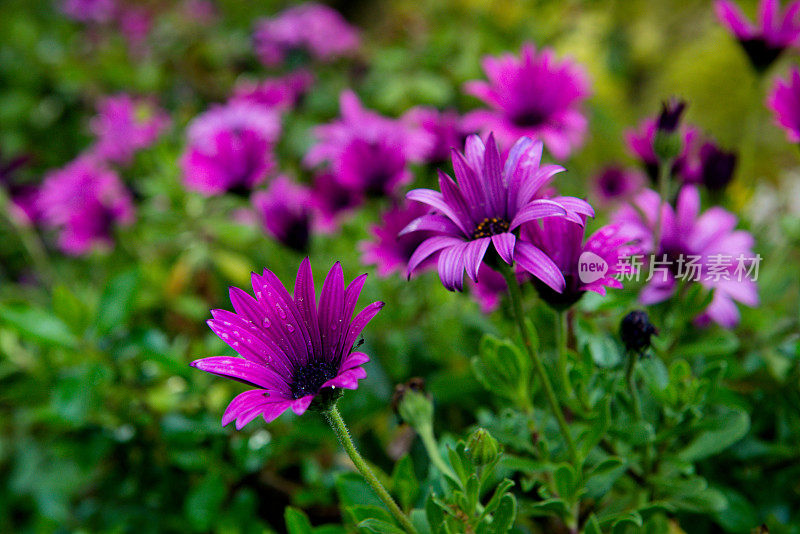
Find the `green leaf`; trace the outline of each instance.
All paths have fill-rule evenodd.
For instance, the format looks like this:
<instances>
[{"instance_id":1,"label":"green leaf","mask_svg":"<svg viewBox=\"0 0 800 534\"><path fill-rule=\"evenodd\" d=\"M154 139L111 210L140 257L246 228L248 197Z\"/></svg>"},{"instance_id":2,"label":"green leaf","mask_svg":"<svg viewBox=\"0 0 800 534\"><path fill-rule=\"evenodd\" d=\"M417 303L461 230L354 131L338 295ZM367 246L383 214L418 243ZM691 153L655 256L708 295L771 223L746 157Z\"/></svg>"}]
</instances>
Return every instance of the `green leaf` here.
<instances>
[{"instance_id":1,"label":"green leaf","mask_svg":"<svg viewBox=\"0 0 800 534\"><path fill-rule=\"evenodd\" d=\"M556 469L553 474L555 486L558 496L568 502L572 502L578 489L578 478L575 470L571 465L565 464L561 464Z\"/></svg>"},{"instance_id":2,"label":"green leaf","mask_svg":"<svg viewBox=\"0 0 800 534\"><path fill-rule=\"evenodd\" d=\"M100 300L97 313L97 326L99 334L104 334L116 326L125 324L132 313L139 286L140 276L138 268L134 268L117 275L109 282Z\"/></svg>"},{"instance_id":3,"label":"green leaf","mask_svg":"<svg viewBox=\"0 0 800 534\"><path fill-rule=\"evenodd\" d=\"M405 532L400 528L391 523L372 518L373 519L367 519L359 523L358 526L362 530L376 534L405 534Z\"/></svg>"},{"instance_id":4,"label":"green leaf","mask_svg":"<svg viewBox=\"0 0 800 534\"><path fill-rule=\"evenodd\" d=\"M585 487L588 495L598 498L606 494L610 490L613 485L625 472L627 465L625 461L618 457L609 457L602 461L589 472L586 478Z\"/></svg>"},{"instance_id":5,"label":"green leaf","mask_svg":"<svg viewBox=\"0 0 800 534\"><path fill-rule=\"evenodd\" d=\"M391 477L393 490L400 502L401 507L406 510L410 508L414 503L419 492L419 484L415 474L412 462L409 456L406 453L395 465Z\"/></svg>"},{"instance_id":6,"label":"green leaf","mask_svg":"<svg viewBox=\"0 0 800 534\"><path fill-rule=\"evenodd\" d=\"M0 319L8 325L16 330L24 337L53 346L58 346L66 348L74 348L77 343L77 339L72 333L66 324L50 312L38 308L22 306L0 306Z\"/></svg>"},{"instance_id":7,"label":"green leaf","mask_svg":"<svg viewBox=\"0 0 800 534\"><path fill-rule=\"evenodd\" d=\"M493 515L490 532L496 534L505 534L512 528L515 520L517 507L516 500L512 494L506 493L501 499L496 511Z\"/></svg>"},{"instance_id":8,"label":"green leaf","mask_svg":"<svg viewBox=\"0 0 800 534\"><path fill-rule=\"evenodd\" d=\"M383 520L381 521L393 522L391 514L383 507L372 505L355 505L345 507L345 513L353 524L358 524L367 519L373 518Z\"/></svg>"},{"instance_id":9,"label":"green leaf","mask_svg":"<svg viewBox=\"0 0 800 534\"><path fill-rule=\"evenodd\" d=\"M727 532L749 532L755 525L759 524L759 514L755 507L741 494L729 488L720 488L721 493L725 496L728 504L725 508L714 515L716 520Z\"/></svg>"},{"instance_id":10,"label":"green leaf","mask_svg":"<svg viewBox=\"0 0 800 534\"><path fill-rule=\"evenodd\" d=\"M308 517L303 511L288 505L285 509L284 516L288 534L313 534L313 528Z\"/></svg>"},{"instance_id":11,"label":"green leaf","mask_svg":"<svg viewBox=\"0 0 800 534\"><path fill-rule=\"evenodd\" d=\"M599 523L595 515L593 514L589 516L584 527L583 534L603 534Z\"/></svg>"},{"instance_id":12,"label":"green leaf","mask_svg":"<svg viewBox=\"0 0 800 534\"><path fill-rule=\"evenodd\" d=\"M86 321L87 310L85 304L69 288L64 285L58 285L53 288L52 300L53 312L70 327L73 332L80 333L84 331L87 326Z\"/></svg>"},{"instance_id":13,"label":"green leaf","mask_svg":"<svg viewBox=\"0 0 800 534\"><path fill-rule=\"evenodd\" d=\"M479 355L471 359L473 371L477 379L488 391L522 405L527 404L530 393L531 362L521 349L509 340L502 340L487 334L481 339Z\"/></svg>"},{"instance_id":14,"label":"green leaf","mask_svg":"<svg viewBox=\"0 0 800 534\"><path fill-rule=\"evenodd\" d=\"M485 506L484 510L488 513L492 513L499 504L502 497L506 492L509 489L514 486L514 482L508 478L502 480L495 489L494 493Z\"/></svg>"},{"instance_id":15,"label":"green leaf","mask_svg":"<svg viewBox=\"0 0 800 534\"><path fill-rule=\"evenodd\" d=\"M749 415L741 410L732 410L715 417L707 417L703 422L704 431L701 433L682 450L677 454L684 461L693 462L711 456L720 452L736 442L746 435L750 425Z\"/></svg>"},{"instance_id":16,"label":"green leaf","mask_svg":"<svg viewBox=\"0 0 800 534\"><path fill-rule=\"evenodd\" d=\"M525 511L532 516L546 516L553 515L564 518L568 517L571 514L568 506L564 500L560 498L553 498L531 504L525 507Z\"/></svg>"},{"instance_id":17,"label":"green leaf","mask_svg":"<svg viewBox=\"0 0 800 534\"><path fill-rule=\"evenodd\" d=\"M335 484L338 496L343 505L347 506L362 505L367 504L382 507L383 504L374 492L359 474L351 472L339 473L336 479Z\"/></svg>"}]
</instances>

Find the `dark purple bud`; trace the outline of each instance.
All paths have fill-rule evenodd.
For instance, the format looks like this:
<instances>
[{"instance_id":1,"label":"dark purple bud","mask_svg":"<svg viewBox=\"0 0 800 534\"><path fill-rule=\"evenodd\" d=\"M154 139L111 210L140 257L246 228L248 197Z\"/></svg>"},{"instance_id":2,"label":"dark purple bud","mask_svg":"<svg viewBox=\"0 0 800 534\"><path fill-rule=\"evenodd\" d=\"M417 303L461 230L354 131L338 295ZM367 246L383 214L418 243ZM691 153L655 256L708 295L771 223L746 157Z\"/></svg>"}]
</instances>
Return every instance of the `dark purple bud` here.
<instances>
[{"instance_id":1,"label":"dark purple bud","mask_svg":"<svg viewBox=\"0 0 800 534\"><path fill-rule=\"evenodd\" d=\"M673 98L668 101L662 103L662 109L657 121L657 130L666 133L672 133L676 131L680 123L681 117L685 110L687 105L686 101Z\"/></svg>"},{"instance_id":2,"label":"dark purple bud","mask_svg":"<svg viewBox=\"0 0 800 534\"><path fill-rule=\"evenodd\" d=\"M719 148L714 144L709 142L703 145L701 149L700 155L702 163L702 182L710 191L718 191L723 189L729 184L733 177L737 159L736 153L725 151Z\"/></svg>"},{"instance_id":3,"label":"dark purple bud","mask_svg":"<svg viewBox=\"0 0 800 534\"><path fill-rule=\"evenodd\" d=\"M622 320L620 326L620 336L627 349L632 352L640 353L647 349L651 343L651 336L658 335L658 331L650 321L647 313L642 310L634 310L626 315Z\"/></svg>"}]
</instances>

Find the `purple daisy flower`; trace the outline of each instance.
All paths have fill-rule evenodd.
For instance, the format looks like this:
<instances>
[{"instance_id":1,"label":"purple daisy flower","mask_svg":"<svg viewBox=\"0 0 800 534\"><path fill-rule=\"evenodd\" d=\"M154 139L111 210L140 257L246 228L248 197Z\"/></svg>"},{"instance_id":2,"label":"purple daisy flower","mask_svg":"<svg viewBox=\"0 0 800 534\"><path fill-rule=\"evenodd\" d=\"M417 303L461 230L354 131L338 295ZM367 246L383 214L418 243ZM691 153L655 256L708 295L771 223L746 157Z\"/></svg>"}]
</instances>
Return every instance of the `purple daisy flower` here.
<instances>
[{"instance_id":1,"label":"purple daisy flower","mask_svg":"<svg viewBox=\"0 0 800 534\"><path fill-rule=\"evenodd\" d=\"M90 151L100 159L123 165L129 164L136 152L151 145L168 126L170 121L166 113L147 99L135 99L126 93L102 99L98 105L98 115L92 118L89 126L97 139Z\"/></svg>"},{"instance_id":2,"label":"purple daisy flower","mask_svg":"<svg viewBox=\"0 0 800 534\"><path fill-rule=\"evenodd\" d=\"M315 229L322 232L332 232L337 230L344 215L351 212L363 203L363 198L359 193L342 185L331 172L324 172L315 176L312 189L312 203L315 213Z\"/></svg>"},{"instance_id":3,"label":"purple daisy flower","mask_svg":"<svg viewBox=\"0 0 800 534\"><path fill-rule=\"evenodd\" d=\"M431 143L430 137L422 131L413 130L401 121L386 118L364 108L356 95L351 91L344 91L340 97L341 119L315 129L319 142L310 149L305 159L306 165L313 166L329 161L333 173L340 184L359 193L371 196L392 195L398 187L409 182L412 176L407 167L408 161L420 161Z\"/></svg>"},{"instance_id":4,"label":"purple daisy flower","mask_svg":"<svg viewBox=\"0 0 800 534\"><path fill-rule=\"evenodd\" d=\"M713 207L700 214L700 194L695 186L688 185L681 188L674 210L670 204L661 202L659 195L651 190L645 190L636 197L632 206L624 206L614 217L615 223L626 226L626 231L639 240L642 250L653 252L658 263L666 261L665 268L653 269L653 277L639 296L642 304L652 304L666 300L674 294L678 286L677 279L686 276L713 291L713 298L709 306L697 320L701 323L711 320L727 328L733 328L739 321L739 314L735 301L752 307L758 304L757 285L748 270L757 259L752 250L754 239L750 233L735 229L737 222L736 216L720 207ZM653 232L660 205L662 210L662 235L659 250L653 251ZM748 271L741 273L736 271L745 266ZM739 258L747 262L740 265ZM726 257L732 261L723 262Z\"/></svg>"},{"instance_id":5,"label":"purple daisy flower","mask_svg":"<svg viewBox=\"0 0 800 534\"><path fill-rule=\"evenodd\" d=\"M800 12L800 1L795 0L789 3L785 11L781 13L779 0L761 0L759 8L759 21L757 26L744 16L735 3L729 0L716 0L715 5L715 11L719 21L724 25L734 34L756 70L762 72L768 68L780 55L785 49L797 45L800 40L800 21L797 16Z\"/></svg>"},{"instance_id":6,"label":"purple daisy flower","mask_svg":"<svg viewBox=\"0 0 800 534\"><path fill-rule=\"evenodd\" d=\"M640 246L633 244L634 233L623 225L615 224L605 226L596 231L584 243L585 227L567 219L558 217L549 217L523 224L520 236L539 248L553 260L563 274L566 284L564 291L557 293L550 287L535 281L535 285L540 296L554 309L562 310L568 308L578 301L587 290L605 296L607 287L621 289L623 284L615 277L621 274L631 274L632 264L621 261L641 252Z\"/></svg>"},{"instance_id":7,"label":"purple daisy flower","mask_svg":"<svg viewBox=\"0 0 800 534\"><path fill-rule=\"evenodd\" d=\"M263 275L251 274L255 298L237 287L230 288L230 297L235 313L224 310L212 310L213 319L208 321L210 328L242 357L216 356L193 361L191 365L207 372L243 382L256 388L240 394L231 401L222 418L223 427L235 419L238 430L260 415L269 423L290 408L298 415L303 414L315 400L323 403L336 395L336 389L357 389L359 379L367 377L362 365L370 360L368 355L354 351L354 345L362 330L383 306L384 302L373 302L352 318L356 303L367 275L358 276L345 290L342 267L336 262L326 277L317 305L310 261L305 257L299 268L292 297L272 271L265 269Z\"/></svg>"},{"instance_id":8,"label":"purple daisy flower","mask_svg":"<svg viewBox=\"0 0 800 534\"><path fill-rule=\"evenodd\" d=\"M285 76L266 79L259 82L245 81L237 84L234 90L233 101L245 101L271 108L286 109L294 107L301 99L312 85L314 78L312 73L304 69L300 69Z\"/></svg>"},{"instance_id":9,"label":"purple daisy flower","mask_svg":"<svg viewBox=\"0 0 800 534\"><path fill-rule=\"evenodd\" d=\"M311 234L312 216L312 199L310 191L305 187L294 182L286 176L278 176L270 185L268 191L259 191L253 194L252 203L265 229L271 236L284 245L294 250L301 252L307 251Z\"/></svg>"},{"instance_id":10,"label":"purple daisy flower","mask_svg":"<svg viewBox=\"0 0 800 534\"><path fill-rule=\"evenodd\" d=\"M181 160L186 187L209 196L228 192L246 193L254 186L263 182L274 165L272 149L280 130L280 119L277 112L256 104L244 102L235 102L214 107L194 119L188 127L188 146Z\"/></svg>"},{"instance_id":11,"label":"purple daisy flower","mask_svg":"<svg viewBox=\"0 0 800 534\"><path fill-rule=\"evenodd\" d=\"M563 168L556 165L540 166L543 147L542 142L523 137L513 146L503 167L494 136L490 134L485 146L478 135L468 136L464 155L453 149L452 161L458 184L446 174L439 171L440 192L427 189L416 189L409 192L407 198L427 205L435 211L413 221L402 233L426 231L435 234L423 242L412 255L408 267L409 275L422 261L439 252L438 269L442 282L448 290L462 290L464 270L474 282L488 248L492 243L500 258L508 264L515 264L557 291L563 290L565 281L556 264L536 246L517 237L515 230L525 222L549 216L566 216L582 224L581 214L593 216L593 210L585 201L571 197L548 199L536 198L540 191Z\"/></svg>"},{"instance_id":12,"label":"purple daisy flower","mask_svg":"<svg viewBox=\"0 0 800 534\"><path fill-rule=\"evenodd\" d=\"M96 245L110 246L112 242L111 232L114 225L126 225L133 222L134 212L131 195L124 186L116 173L104 167L98 162L88 157L82 157L70 163L62 169L50 173L46 178L37 197L37 202L44 224L60 231L58 242L60 248L66 253L76 255L84 254Z\"/></svg>"},{"instance_id":13,"label":"purple daisy flower","mask_svg":"<svg viewBox=\"0 0 800 534\"><path fill-rule=\"evenodd\" d=\"M434 108L421 106L410 109L402 118L417 129L427 132L432 140L422 158L428 163L436 164L445 162L449 159L451 149L464 146L467 136L475 132L470 130L465 126L464 119L454 110L440 111Z\"/></svg>"},{"instance_id":14,"label":"purple daisy flower","mask_svg":"<svg viewBox=\"0 0 800 534\"><path fill-rule=\"evenodd\" d=\"M326 61L339 56L345 55L357 49L360 43L358 31L352 26L335 10L327 6L312 1L286 9L274 17L260 20L257 25L254 35L254 46L261 61L268 66L276 66L283 62L290 53L300 51L310 54L313 58Z\"/></svg>"},{"instance_id":15,"label":"purple daisy flower","mask_svg":"<svg viewBox=\"0 0 800 534\"><path fill-rule=\"evenodd\" d=\"M637 129L631 129L625 132L625 136L630 152L640 160L652 182L656 182L659 170L659 161L654 151L653 146L657 128L657 119L647 119L641 123ZM683 136L683 145L681 154L675 159L672 169L673 176L680 177L683 182L694 183L700 181L701 165L699 152L703 142L699 130L691 125L682 125L679 129Z\"/></svg>"},{"instance_id":16,"label":"purple daisy flower","mask_svg":"<svg viewBox=\"0 0 800 534\"><path fill-rule=\"evenodd\" d=\"M767 105L773 113L775 122L785 130L788 140L793 143L800 143L800 70L795 65L790 71L788 79L776 79L767 99Z\"/></svg>"},{"instance_id":17,"label":"purple daisy flower","mask_svg":"<svg viewBox=\"0 0 800 534\"><path fill-rule=\"evenodd\" d=\"M600 174L595 177L592 184L595 198L599 199L600 203L606 205L628 198L639 191L644 186L644 178L638 170L628 169L613 165L604 169Z\"/></svg>"},{"instance_id":18,"label":"purple daisy flower","mask_svg":"<svg viewBox=\"0 0 800 534\"><path fill-rule=\"evenodd\" d=\"M414 202L405 201L401 204L395 205L383 215L381 223L372 225L371 229L374 239L360 243L360 248L362 252L362 262L366 265L377 265L377 275L384 277L388 276L394 272L401 272L405 270L412 255L417 248L432 233L422 231L401 235L397 235L414 220L426 214L429 210L425 205ZM423 266L417 266L417 271Z\"/></svg>"},{"instance_id":19,"label":"purple daisy flower","mask_svg":"<svg viewBox=\"0 0 800 534\"><path fill-rule=\"evenodd\" d=\"M509 54L498 57L485 57L483 65L489 81L470 81L465 86L465 91L485 101L493 109L473 111L465 116L467 127L485 132L494 131L502 148L508 148L520 137L527 136L542 140L554 157L564 159L583 142L588 122L581 109L581 104L590 94L588 79L584 71L579 65L567 60L558 62L551 49L543 49L537 54L533 44L527 44L522 47L521 59Z\"/></svg>"},{"instance_id":20,"label":"purple daisy flower","mask_svg":"<svg viewBox=\"0 0 800 534\"><path fill-rule=\"evenodd\" d=\"M727 151L720 148L712 142L705 142L700 150L701 170L700 182L710 191L718 191L724 189L730 182L733 178L737 160L737 156L735 152Z\"/></svg>"}]
</instances>

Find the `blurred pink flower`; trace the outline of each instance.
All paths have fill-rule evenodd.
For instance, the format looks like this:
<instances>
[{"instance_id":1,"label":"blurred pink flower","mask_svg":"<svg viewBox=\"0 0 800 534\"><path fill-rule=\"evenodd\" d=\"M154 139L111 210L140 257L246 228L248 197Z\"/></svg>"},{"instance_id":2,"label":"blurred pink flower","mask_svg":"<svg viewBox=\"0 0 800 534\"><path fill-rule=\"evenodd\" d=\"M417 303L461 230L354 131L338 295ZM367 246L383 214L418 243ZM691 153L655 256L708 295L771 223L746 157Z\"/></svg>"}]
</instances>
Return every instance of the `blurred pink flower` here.
<instances>
[{"instance_id":1,"label":"blurred pink flower","mask_svg":"<svg viewBox=\"0 0 800 534\"><path fill-rule=\"evenodd\" d=\"M137 151L150 146L169 125L170 120L167 114L148 99L136 99L126 93L102 99L98 105L98 114L91 119L90 127L97 139L90 151L97 157L103 160L123 165L129 164Z\"/></svg>"},{"instance_id":2,"label":"blurred pink flower","mask_svg":"<svg viewBox=\"0 0 800 534\"><path fill-rule=\"evenodd\" d=\"M344 91L340 97L341 119L316 128L317 142L306 155L305 162L309 167L328 162L335 177L342 185L359 193L372 196L393 195L399 187L409 182L412 177L406 165L410 161L420 161L432 143L431 137L423 131L414 129L400 121L387 118L364 108L356 95L351 91Z\"/></svg>"},{"instance_id":3,"label":"blurred pink flower","mask_svg":"<svg viewBox=\"0 0 800 534\"><path fill-rule=\"evenodd\" d=\"M758 25L754 24L744 16L735 3L729 0L715 0L715 11L718 18L733 34L737 39L745 52L754 68L758 71L764 71L776 60L785 49L797 45L800 40L800 21L797 16L800 12L800 1L795 0L790 2L785 11L781 13L779 0L761 0L759 8L759 16Z\"/></svg>"},{"instance_id":4,"label":"blurred pink flower","mask_svg":"<svg viewBox=\"0 0 800 534\"><path fill-rule=\"evenodd\" d=\"M403 116L403 120L407 122L414 128L424 131L431 137L432 141L423 155L423 159L427 162L435 164L449 161L452 149L459 149L464 146L467 136L474 132L465 126L464 119L454 110L440 111L434 108L418 106L411 109Z\"/></svg>"},{"instance_id":5,"label":"blurred pink flower","mask_svg":"<svg viewBox=\"0 0 800 534\"><path fill-rule=\"evenodd\" d=\"M288 54L296 50L301 50L320 60L328 60L351 52L358 48L360 42L358 31L352 26L333 8L314 2L307 2L296 6L290 7L271 18L261 19L257 24L254 36L255 50L261 61L268 66L276 66L283 62Z\"/></svg>"},{"instance_id":6,"label":"blurred pink flower","mask_svg":"<svg viewBox=\"0 0 800 534\"><path fill-rule=\"evenodd\" d=\"M641 293L640 300L643 304L654 304L668 299L676 292L680 275L692 278L713 292L713 299L703 314L696 319L700 323L713 321L728 329L737 325L740 317L736 302L751 306L759 304L755 279L747 273L735 273L741 267L737 258L743 259L742 265L749 268L757 259L752 250L754 239L750 233L735 229L737 222L736 216L720 207L713 207L700 214L700 196L696 186L686 185L680 190L675 207L662 202L657 192L647 189L641 192L631 205L625 206L614 215L614 221L637 239L643 251L653 253L658 263L666 260L667 264L652 271L653 276ZM660 207L662 212L662 231L659 249L654 251L654 229ZM690 261L695 261L696 269L688 266ZM732 260L729 264L721 262L725 257Z\"/></svg>"},{"instance_id":7,"label":"blurred pink flower","mask_svg":"<svg viewBox=\"0 0 800 534\"><path fill-rule=\"evenodd\" d=\"M307 251L311 235L312 213L312 203L311 194L308 188L296 183L286 176L279 176L272 181L269 188L265 191L256 191L252 197L252 204L265 230L276 240L289 248L301 252Z\"/></svg>"},{"instance_id":8,"label":"blurred pink flower","mask_svg":"<svg viewBox=\"0 0 800 534\"><path fill-rule=\"evenodd\" d=\"M107 23L112 19L116 11L117 3L115 0L63 0L61 3L61 11L71 19L81 22Z\"/></svg>"},{"instance_id":9,"label":"blurred pink flower","mask_svg":"<svg viewBox=\"0 0 800 534\"><path fill-rule=\"evenodd\" d=\"M112 228L117 225L126 225L132 223L134 218L134 210L131 195L116 174L91 157L84 156L70 163L63 168L52 172L46 177L37 199L38 207L42 214L42 220L47 226L55 228L60 232L58 242L60 248L67 253L77 255L84 254L97 245L111 246L112 242Z\"/></svg>"},{"instance_id":10,"label":"blurred pink flower","mask_svg":"<svg viewBox=\"0 0 800 534\"><path fill-rule=\"evenodd\" d=\"M280 118L276 111L249 102L233 102L228 104L215 106L193 120L188 127L188 145L181 160L184 182L186 187L206 195L215 195L229 191L244 194L267 178L268 173L274 166L272 150L280 131Z\"/></svg>"},{"instance_id":11,"label":"blurred pink flower","mask_svg":"<svg viewBox=\"0 0 800 534\"><path fill-rule=\"evenodd\" d=\"M246 80L237 84L234 90L233 101L244 101L272 108L286 109L294 107L310 88L314 80L313 74L309 71L301 69L282 77L269 78L256 82Z\"/></svg>"},{"instance_id":12,"label":"blurred pink flower","mask_svg":"<svg viewBox=\"0 0 800 534\"><path fill-rule=\"evenodd\" d=\"M779 78L775 80L767 99L767 105L772 112L775 122L785 130L789 142L800 143L800 69L794 65L790 71L787 79Z\"/></svg>"},{"instance_id":13,"label":"blurred pink flower","mask_svg":"<svg viewBox=\"0 0 800 534\"><path fill-rule=\"evenodd\" d=\"M583 142L588 122L580 106L590 93L588 78L582 67L569 60L557 61L552 50L544 49L537 53L533 44L525 44L519 58L507 53L499 57L485 57L483 66L489 81L469 81L465 86L465 91L483 100L492 109L472 111L465 116L466 127L485 133L493 131L502 149L508 149L518 138L526 136L543 141L546 147L555 158L564 159Z\"/></svg>"},{"instance_id":14,"label":"blurred pink flower","mask_svg":"<svg viewBox=\"0 0 800 534\"><path fill-rule=\"evenodd\" d=\"M428 232L415 232L410 234L398 235L406 226L419 217L426 214L429 210L425 205L404 200L401 204L396 205L384 213L379 224L373 224L370 229L372 236L371 240L360 242L359 247L362 252L362 263L366 265L377 265L377 275L384 277L396 272L405 273L410 259L417 247L432 234ZM419 271L432 265L432 260L417 267L414 271Z\"/></svg>"}]
</instances>

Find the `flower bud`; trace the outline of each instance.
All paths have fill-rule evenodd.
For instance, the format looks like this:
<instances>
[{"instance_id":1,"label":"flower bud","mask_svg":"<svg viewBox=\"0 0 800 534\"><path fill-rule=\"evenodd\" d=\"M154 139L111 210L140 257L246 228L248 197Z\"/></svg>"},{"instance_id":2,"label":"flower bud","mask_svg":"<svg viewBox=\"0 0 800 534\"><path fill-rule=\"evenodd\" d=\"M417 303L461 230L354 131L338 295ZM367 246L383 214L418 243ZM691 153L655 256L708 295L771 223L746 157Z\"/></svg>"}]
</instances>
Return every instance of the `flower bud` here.
<instances>
[{"instance_id":1,"label":"flower bud","mask_svg":"<svg viewBox=\"0 0 800 534\"><path fill-rule=\"evenodd\" d=\"M710 142L703 145L700 151L700 155L702 163L702 182L710 191L718 191L724 189L732 179L736 165L737 157L735 153L722 150Z\"/></svg>"},{"instance_id":2,"label":"flower bud","mask_svg":"<svg viewBox=\"0 0 800 534\"><path fill-rule=\"evenodd\" d=\"M620 326L620 336L627 349L632 352L640 353L647 349L651 343L651 336L658 335L658 331L650 321L646 312L642 310L636 310L627 314L622 320Z\"/></svg>"},{"instance_id":3,"label":"flower bud","mask_svg":"<svg viewBox=\"0 0 800 534\"><path fill-rule=\"evenodd\" d=\"M479 466L488 464L495 460L499 454L499 445L496 439L486 430L482 428L478 428L468 437L466 445L466 453L475 465Z\"/></svg>"},{"instance_id":4,"label":"flower bud","mask_svg":"<svg viewBox=\"0 0 800 534\"><path fill-rule=\"evenodd\" d=\"M658 159L662 162L673 160L679 156L683 148L683 140L678 129L681 117L686 107L686 102L681 100L672 99L668 102L662 103L662 110L657 120L655 136L653 142L653 150Z\"/></svg>"},{"instance_id":5,"label":"flower bud","mask_svg":"<svg viewBox=\"0 0 800 534\"><path fill-rule=\"evenodd\" d=\"M392 405L394 410L404 422L417 430L427 425L432 425L433 411L433 406L431 400L424 390L424 381L420 378L413 378L405 384L398 384L395 389L392 399Z\"/></svg>"}]
</instances>

